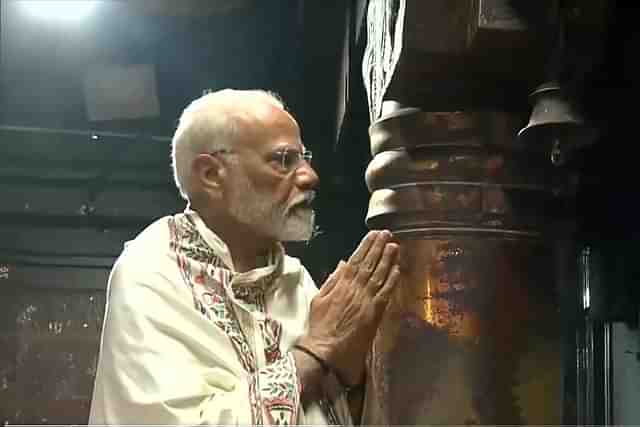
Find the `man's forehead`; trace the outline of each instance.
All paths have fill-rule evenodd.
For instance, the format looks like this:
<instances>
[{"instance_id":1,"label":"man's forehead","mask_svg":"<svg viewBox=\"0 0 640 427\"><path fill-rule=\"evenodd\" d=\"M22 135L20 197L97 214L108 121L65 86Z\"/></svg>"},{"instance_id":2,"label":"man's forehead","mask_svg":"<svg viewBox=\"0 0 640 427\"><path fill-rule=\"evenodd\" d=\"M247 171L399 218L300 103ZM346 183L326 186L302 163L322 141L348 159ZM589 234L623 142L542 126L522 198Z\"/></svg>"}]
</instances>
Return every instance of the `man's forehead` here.
<instances>
[{"instance_id":1,"label":"man's forehead","mask_svg":"<svg viewBox=\"0 0 640 427\"><path fill-rule=\"evenodd\" d=\"M259 142L255 140L267 140L274 137L280 137L288 139L301 144L300 131L298 124L291 114L278 105L267 101L253 104L249 109L239 111L239 125L235 130L240 137L247 136L251 141ZM264 135L264 139L259 137Z\"/></svg>"}]
</instances>

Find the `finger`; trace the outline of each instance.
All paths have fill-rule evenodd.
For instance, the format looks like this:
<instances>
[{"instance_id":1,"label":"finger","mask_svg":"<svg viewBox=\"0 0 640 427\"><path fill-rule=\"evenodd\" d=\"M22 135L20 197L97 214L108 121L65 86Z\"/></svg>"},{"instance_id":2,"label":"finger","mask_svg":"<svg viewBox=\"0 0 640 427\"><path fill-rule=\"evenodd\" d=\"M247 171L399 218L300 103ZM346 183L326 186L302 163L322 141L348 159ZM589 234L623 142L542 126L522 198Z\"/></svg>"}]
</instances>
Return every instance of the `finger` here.
<instances>
[{"instance_id":1,"label":"finger","mask_svg":"<svg viewBox=\"0 0 640 427\"><path fill-rule=\"evenodd\" d=\"M393 292L396 288L400 280L400 268L395 264L381 289L374 298L373 303L378 315L381 315L386 307Z\"/></svg>"},{"instance_id":2,"label":"finger","mask_svg":"<svg viewBox=\"0 0 640 427\"><path fill-rule=\"evenodd\" d=\"M357 264L361 263L364 259L370 248L376 239L380 232L376 230L370 231L360 243L349 259L348 262L351 264Z\"/></svg>"},{"instance_id":3,"label":"finger","mask_svg":"<svg viewBox=\"0 0 640 427\"><path fill-rule=\"evenodd\" d=\"M371 295L377 294L382 288L393 266L397 264L397 262L399 247L396 243L389 243L385 245L383 253L380 260L377 265L366 286Z\"/></svg>"},{"instance_id":4,"label":"finger","mask_svg":"<svg viewBox=\"0 0 640 427\"><path fill-rule=\"evenodd\" d=\"M335 286L340 280L344 273L344 268L346 264L342 259L338 264L335 270L331 273L322 286L318 295L323 296L328 295Z\"/></svg>"},{"instance_id":5,"label":"finger","mask_svg":"<svg viewBox=\"0 0 640 427\"><path fill-rule=\"evenodd\" d=\"M358 272L356 278L356 280L360 286L365 286L376 269L379 263L385 249L387 243L391 237L391 235L388 231L384 231L379 233L364 259L361 263L357 265Z\"/></svg>"}]
</instances>

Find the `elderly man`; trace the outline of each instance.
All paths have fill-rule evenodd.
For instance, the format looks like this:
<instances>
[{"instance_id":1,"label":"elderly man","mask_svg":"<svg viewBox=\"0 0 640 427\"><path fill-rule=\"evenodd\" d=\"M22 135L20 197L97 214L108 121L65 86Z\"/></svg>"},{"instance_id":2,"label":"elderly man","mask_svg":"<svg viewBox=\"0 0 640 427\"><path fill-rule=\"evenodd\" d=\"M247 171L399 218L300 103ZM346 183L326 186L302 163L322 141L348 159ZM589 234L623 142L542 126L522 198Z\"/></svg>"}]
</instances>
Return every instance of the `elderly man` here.
<instances>
[{"instance_id":1,"label":"elderly man","mask_svg":"<svg viewBox=\"0 0 640 427\"><path fill-rule=\"evenodd\" d=\"M366 356L388 300L398 281L397 248L388 231L370 231L347 262L341 262L319 291L299 260L285 255L281 241L310 239L314 225L311 204L318 178L310 163L311 155L302 144L298 125L276 97L264 91L223 90L197 99L183 113L173 140L172 158L176 184L189 205L185 212L157 220L126 245L110 274L106 312L90 419L90 424L234 424L350 424L358 417L351 414L349 402L358 401L355 387L363 382Z\"/></svg>"}]
</instances>

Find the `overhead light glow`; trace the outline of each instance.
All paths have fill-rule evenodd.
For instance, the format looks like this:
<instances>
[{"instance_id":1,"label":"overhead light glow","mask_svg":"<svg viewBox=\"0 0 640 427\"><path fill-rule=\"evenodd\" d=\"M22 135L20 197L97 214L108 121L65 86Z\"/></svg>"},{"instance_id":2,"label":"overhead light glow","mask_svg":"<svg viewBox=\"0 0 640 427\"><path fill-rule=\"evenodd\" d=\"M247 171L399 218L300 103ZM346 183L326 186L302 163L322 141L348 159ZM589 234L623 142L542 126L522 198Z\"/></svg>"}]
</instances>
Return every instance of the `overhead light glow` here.
<instances>
[{"instance_id":1,"label":"overhead light glow","mask_svg":"<svg viewBox=\"0 0 640 427\"><path fill-rule=\"evenodd\" d=\"M69 21L76 21L84 18L90 15L98 5L99 1L95 0L21 0L20 3L29 14L36 17L46 19L51 19Z\"/></svg>"}]
</instances>

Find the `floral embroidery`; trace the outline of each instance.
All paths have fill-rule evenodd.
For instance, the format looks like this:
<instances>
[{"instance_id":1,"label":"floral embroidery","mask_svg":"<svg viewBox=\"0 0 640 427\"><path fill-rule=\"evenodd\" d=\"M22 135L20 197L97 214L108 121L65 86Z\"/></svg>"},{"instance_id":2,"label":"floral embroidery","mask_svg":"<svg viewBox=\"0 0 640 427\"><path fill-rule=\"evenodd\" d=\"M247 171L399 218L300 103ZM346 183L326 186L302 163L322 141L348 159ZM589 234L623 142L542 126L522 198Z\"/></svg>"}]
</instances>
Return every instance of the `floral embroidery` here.
<instances>
[{"instance_id":1,"label":"floral embroidery","mask_svg":"<svg viewBox=\"0 0 640 427\"><path fill-rule=\"evenodd\" d=\"M295 364L292 354L289 353L283 357L261 369L249 378L249 401L251 409L253 425L262 425L266 414L268 425L292 425L297 423L299 399L301 391L301 386L298 382Z\"/></svg>"},{"instance_id":2,"label":"floral embroidery","mask_svg":"<svg viewBox=\"0 0 640 427\"><path fill-rule=\"evenodd\" d=\"M267 413L269 424L274 425L289 425L296 424L300 392L293 356L289 353L284 357L260 370L258 374L259 391L265 409Z\"/></svg>"},{"instance_id":3,"label":"floral embroidery","mask_svg":"<svg viewBox=\"0 0 640 427\"><path fill-rule=\"evenodd\" d=\"M243 301L244 303L248 305L251 310L254 311L264 312L265 308L264 295L264 290L256 286L238 286L233 289L233 293L236 298Z\"/></svg>"},{"instance_id":4,"label":"floral embroidery","mask_svg":"<svg viewBox=\"0 0 640 427\"><path fill-rule=\"evenodd\" d=\"M260 322L262 334L265 340L265 347L264 345L265 356L267 363L272 363L281 357L280 342L282 331L282 327L281 323L270 318L267 318Z\"/></svg>"},{"instance_id":5,"label":"floral embroidery","mask_svg":"<svg viewBox=\"0 0 640 427\"><path fill-rule=\"evenodd\" d=\"M256 365L253 353L235 315L235 311L230 304L229 298L225 297L227 287L223 281L231 278L226 274L217 274L215 279L207 273L207 265L220 266L224 265L221 259L217 256L200 235L191 219L187 216L181 215L170 219L169 224L171 239L170 244L176 255L178 264L184 280L191 290L193 295L195 308L222 329L229 338L244 368L251 373L256 371Z\"/></svg>"},{"instance_id":6,"label":"floral embroidery","mask_svg":"<svg viewBox=\"0 0 640 427\"><path fill-rule=\"evenodd\" d=\"M224 263L220 257L214 253L197 229L193 219L187 215L178 215L170 219L170 226L173 230L170 246L174 251L179 250L183 255L192 260L207 265L211 265L215 267L223 267Z\"/></svg>"},{"instance_id":7,"label":"floral embroidery","mask_svg":"<svg viewBox=\"0 0 640 427\"><path fill-rule=\"evenodd\" d=\"M278 321L267 317L257 321L264 343L265 358L268 365L258 371L254 354L236 316L232 298L227 296L232 292L237 299L241 300L253 310L266 313L265 292L282 270L281 259L273 272L253 283L243 283L231 289L232 273L199 233L193 219L188 215L177 215L169 220L169 225L171 240L170 246L176 256L177 263L185 283L192 291L195 309L208 318L228 336L238 357L246 371L251 374L249 378L249 404L251 411L253 425L263 425L266 417L269 425L291 425L297 422L300 391L294 360L290 353L283 355L280 349L282 326Z\"/></svg>"}]
</instances>

